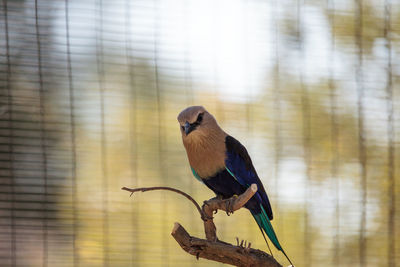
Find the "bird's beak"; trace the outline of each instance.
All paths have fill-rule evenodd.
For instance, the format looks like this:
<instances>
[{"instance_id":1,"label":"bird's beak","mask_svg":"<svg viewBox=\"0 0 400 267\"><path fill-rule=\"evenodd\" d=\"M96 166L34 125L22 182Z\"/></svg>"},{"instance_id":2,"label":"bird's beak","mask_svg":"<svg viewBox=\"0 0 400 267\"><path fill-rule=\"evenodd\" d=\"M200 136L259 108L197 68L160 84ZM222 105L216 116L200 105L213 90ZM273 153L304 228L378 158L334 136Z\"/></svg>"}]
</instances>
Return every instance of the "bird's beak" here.
<instances>
[{"instance_id":1,"label":"bird's beak","mask_svg":"<svg viewBox=\"0 0 400 267\"><path fill-rule=\"evenodd\" d=\"M185 130L185 134L187 135L195 128L188 122L186 122L184 126Z\"/></svg>"}]
</instances>

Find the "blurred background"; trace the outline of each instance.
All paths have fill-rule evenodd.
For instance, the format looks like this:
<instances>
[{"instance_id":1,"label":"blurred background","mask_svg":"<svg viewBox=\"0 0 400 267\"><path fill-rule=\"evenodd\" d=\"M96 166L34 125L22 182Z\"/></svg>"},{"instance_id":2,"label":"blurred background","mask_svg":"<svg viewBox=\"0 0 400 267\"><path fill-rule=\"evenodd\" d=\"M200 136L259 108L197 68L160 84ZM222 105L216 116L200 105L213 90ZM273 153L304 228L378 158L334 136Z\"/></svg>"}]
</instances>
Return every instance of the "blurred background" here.
<instances>
[{"instance_id":1,"label":"blurred background","mask_svg":"<svg viewBox=\"0 0 400 267\"><path fill-rule=\"evenodd\" d=\"M223 266L203 259L197 260L183 251L170 235L174 222L179 221L193 236L204 237L202 222L192 204L180 196L169 192L137 193L132 197L120 187L163 186L175 187L190 194L200 203L214 194L192 176L181 140L176 114L189 105L204 105L217 119L222 127L246 146L270 197L274 212L273 224L285 250L297 266L400 266L400 2L388 0L269 1L253 0L78 0L0 0L0 266ZM250 241L253 247L268 250L257 226L247 210L241 210L229 217L222 211L217 214L215 220L220 239L235 244L235 236ZM276 258L284 265L289 265L281 253L274 250Z\"/></svg>"}]
</instances>

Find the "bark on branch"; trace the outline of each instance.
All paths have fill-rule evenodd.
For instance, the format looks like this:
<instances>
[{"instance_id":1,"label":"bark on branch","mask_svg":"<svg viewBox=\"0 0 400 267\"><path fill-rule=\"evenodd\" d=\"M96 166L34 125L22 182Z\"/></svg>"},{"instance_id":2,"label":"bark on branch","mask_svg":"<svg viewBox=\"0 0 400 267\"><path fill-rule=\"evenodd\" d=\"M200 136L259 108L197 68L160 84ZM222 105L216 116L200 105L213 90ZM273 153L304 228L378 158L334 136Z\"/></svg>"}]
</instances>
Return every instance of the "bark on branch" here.
<instances>
[{"instance_id":1,"label":"bark on branch","mask_svg":"<svg viewBox=\"0 0 400 267\"><path fill-rule=\"evenodd\" d=\"M206 220L204 220L204 227L205 231L206 239L212 241L218 241L216 234L216 229L215 225L213 221L213 214L217 212L217 210L221 210L226 211L228 215L239 209L243 207L252 196L256 193L258 188L256 184L252 184L244 193L239 196L232 197L228 199L213 198L207 201L204 201L202 208L202 210L205 216Z\"/></svg>"},{"instance_id":2,"label":"bark on branch","mask_svg":"<svg viewBox=\"0 0 400 267\"><path fill-rule=\"evenodd\" d=\"M174 227L171 234L182 248L184 250L190 254L196 256L197 258L202 258L236 266L244 266L248 267L253 266L276 267L282 267L273 257L263 251L243 246L236 246L220 241L215 242L190 236L184 228L179 223L175 223Z\"/></svg>"},{"instance_id":3,"label":"bark on branch","mask_svg":"<svg viewBox=\"0 0 400 267\"><path fill-rule=\"evenodd\" d=\"M124 187L121 189L128 191L132 194L139 191L143 192L155 190L166 190L175 192L184 196L191 201L199 212L204 223L204 227L206 239L202 239L190 236L184 228L179 223L175 223L174 227L171 234L182 248L187 252L197 258L203 258L236 266L255 266L278 267L282 267L272 256L260 250L251 248L251 242L247 246L247 241L243 246L243 241L239 244L238 240L236 246L218 240L216 233L216 228L213 219L213 214L220 210L226 211L228 215L244 206L251 197L256 193L258 188L256 184L252 184L243 194L227 199L213 198L205 202L201 208L195 200L189 195L177 189L168 187L158 187L138 188L132 189Z\"/></svg>"}]
</instances>

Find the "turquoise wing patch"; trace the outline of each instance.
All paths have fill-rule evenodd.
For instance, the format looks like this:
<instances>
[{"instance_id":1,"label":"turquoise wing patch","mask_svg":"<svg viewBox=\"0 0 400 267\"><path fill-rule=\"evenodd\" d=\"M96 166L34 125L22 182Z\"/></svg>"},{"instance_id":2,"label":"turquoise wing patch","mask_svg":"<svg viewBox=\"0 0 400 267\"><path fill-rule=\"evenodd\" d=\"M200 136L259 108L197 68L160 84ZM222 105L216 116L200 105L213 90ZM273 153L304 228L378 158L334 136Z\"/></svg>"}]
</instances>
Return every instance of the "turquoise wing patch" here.
<instances>
[{"instance_id":1,"label":"turquoise wing patch","mask_svg":"<svg viewBox=\"0 0 400 267\"><path fill-rule=\"evenodd\" d=\"M225 167L225 168L232 177L238 182L243 185L245 185L239 181L236 176L232 173L228 167ZM250 187L248 186L250 185L246 184L247 187Z\"/></svg>"},{"instance_id":2,"label":"turquoise wing patch","mask_svg":"<svg viewBox=\"0 0 400 267\"><path fill-rule=\"evenodd\" d=\"M195 178L201 182L203 183L202 179L200 177L192 167L191 168L192 172Z\"/></svg>"}]
</instances>

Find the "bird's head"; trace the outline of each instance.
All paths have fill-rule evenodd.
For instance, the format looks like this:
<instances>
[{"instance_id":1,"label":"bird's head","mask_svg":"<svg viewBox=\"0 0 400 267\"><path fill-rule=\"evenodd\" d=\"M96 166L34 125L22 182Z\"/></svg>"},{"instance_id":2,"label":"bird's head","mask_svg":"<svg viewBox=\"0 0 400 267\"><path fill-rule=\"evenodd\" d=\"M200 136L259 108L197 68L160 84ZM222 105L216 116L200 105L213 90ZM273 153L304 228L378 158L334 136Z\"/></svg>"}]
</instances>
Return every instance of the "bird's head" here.
<instances>
[{"instance_id":1,"label":"bird's head","mask_svg":"<svg viewBox=\"0 0 400 267\"><path fill-rule=\"evenodd\" d=\"M217 129L220 129L215 119L204 107L200 106L190 106L185 109L178 115L177 119L180 125L180 130L182 135L182 139L186 142L192 142L207 136L211 133Z\"/></svg>"}]
</instances>

